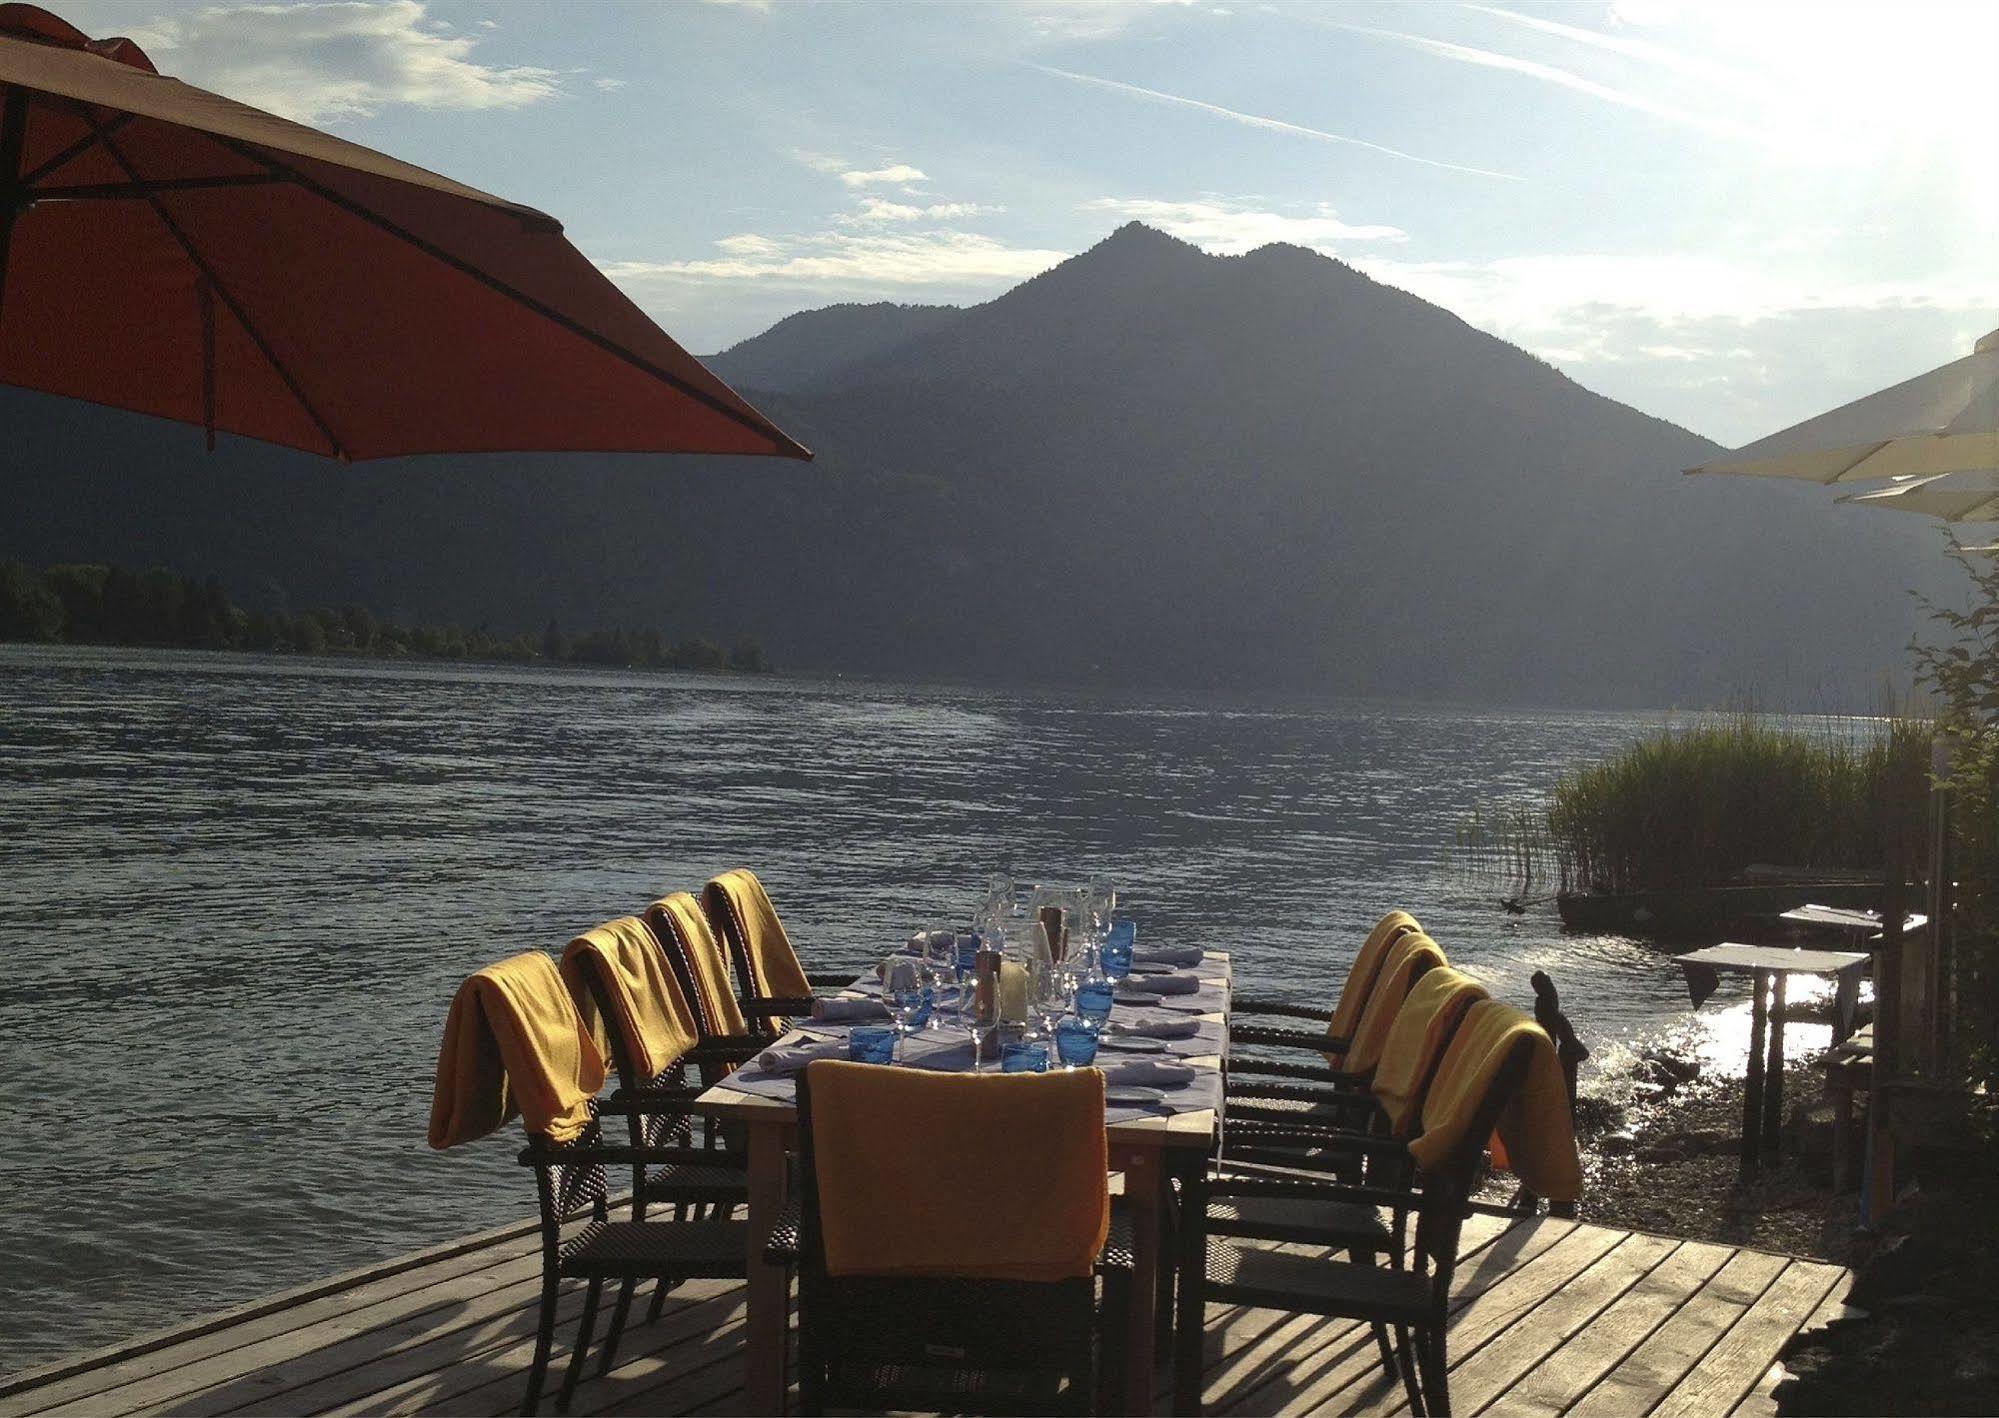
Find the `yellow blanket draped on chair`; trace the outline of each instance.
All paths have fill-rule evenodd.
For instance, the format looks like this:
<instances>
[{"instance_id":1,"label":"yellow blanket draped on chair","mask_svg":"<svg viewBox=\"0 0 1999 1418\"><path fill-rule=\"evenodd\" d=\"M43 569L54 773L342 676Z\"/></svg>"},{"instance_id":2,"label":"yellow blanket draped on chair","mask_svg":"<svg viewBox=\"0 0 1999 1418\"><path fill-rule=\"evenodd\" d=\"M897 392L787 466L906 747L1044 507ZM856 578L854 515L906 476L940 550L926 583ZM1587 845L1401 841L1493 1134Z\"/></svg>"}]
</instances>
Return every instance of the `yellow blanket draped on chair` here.
<instances>
[{"instance_id":1,"label":"yellow blanket draped on chair","mask_svg":"<svg viewBox=\"0 0 1999 1418\"><path fill-rule=\"evenodd\" d=\"M753 971L755 992L772 997L807 997L812 990L799 958L758 877L746 867L719 874L707 886L708 899L730 913Z\"/></svg>"},{"instance_id":2,"label":"yellow blanket draped on chair","mask_svg":"<svg viewBox=\"0 0 1999 1418\"><path fill-rule=\"evenodd\" d=\"M1398 936L1388 947L1377 981L1352 1033L1350 1044L1335 1066L1351 1073L1367 1073L1378 1065L1390 1031L1414 983L1425 974L1447 963L1439 946L1422 932L1407 932Z\"/></svg>"},{"instance_id":3,"label":"yellow blanket draped on chair","mask_svg":"<svg viewBox=\"0 0 1999 1418\"><path fill-rule=\"evenodd\" d=\"M1473 1004L1448 1048L1423 1109L1423 1133L1408 1145L1419 1165L1433 1166L1462 1145L1495 1078L1520 1040L1530 1040L1531 1050L1526 1076L1499 1116L1493 1150L1495 1166L1514 1172L1529 1189L1550 1202L1567 1203L1578 1200L1582 1179L1564 1077L1554 1044L1536 1022L1512 1006L1489 1000Z\"/></svg>"},{"instance_id":4,"label":"yellow blanket draped on chair","mask_svg":"<svg viewBox=\"0 0 1999 1418\"><path fill-rule=\"evenodd\" d=\"M1109 1209L1103 1075L1096 1070L1016 1075L947 1074L820 1060L807 1067L814 1155L827 1268L834 1275L903 1275L1051 1281L1090 1275L1107 1236ZM911 1145L921 1149L922 1165L910 1165Z\"/></svg>"},{"instance_id":5,"label":"yellow blanket draped on chair","mask_svg":"<svg viewBox=\"0 0 1999 1418\"><path fill-rule=\"evenodd\" d=\"M1390 1029L1369 1092L1379 1101L1395 1135L1405 1135L1416 1120L1418 1102L1464 1016L1474 1003L1489 997L1485 988L1476 980L1450 966L1430 969L1412 988Z\"/></svg>"},{"instance_id":6,"label":"yellow blanket draped on chair","mask_svg":"<svg viewBox=\"0 0 1999 1418\"><path fill-rule=\"evenodd\" d=\"M429 1128L429 1145L440 1150L487 1135L519 1112L528 1131L558 1143L573 1141L590 1122L590 1103L605 1081L604 1057L586 1030L554 961L541 952L526 952L480 970L463 982L450 1005L438 1063Z\"/></svg>"},{"instance_id":7,"label":"yellow blanket draped on chair","mask_svg":"<svg viewBox=\"0 0 1999 1418\"><path fill-rule=\"evenodd\" d=\"M638 917L626 916L591 929L570 942L564 951L560 970L594 1043L605 1056L615 1057L610 1031L614 1029L638 1079L649 1080L660 1074L697 1042L698 1030L688 1003L653 935ZM606 1020L583 976L587 968L606 986L613 1018Z\"/></svg>"},{"instance_id":8,"label":"yellow blanket draped on chair","mask_svg":"<svg viewBox=\"0 0 1999 1418\"><path fill-rule=\"evenodd\" d=\"M1334 1038L1350 1038L1372 993L1389 947L1402 935L1422 929L1415 918L1406 911L1395 910L1385 914L1370 932L1355 957L1329 1019L1327 1033ZM1337 1054L1328 1054L1329 1062L1339 1067Z\"/></svg>"}]
</instances>

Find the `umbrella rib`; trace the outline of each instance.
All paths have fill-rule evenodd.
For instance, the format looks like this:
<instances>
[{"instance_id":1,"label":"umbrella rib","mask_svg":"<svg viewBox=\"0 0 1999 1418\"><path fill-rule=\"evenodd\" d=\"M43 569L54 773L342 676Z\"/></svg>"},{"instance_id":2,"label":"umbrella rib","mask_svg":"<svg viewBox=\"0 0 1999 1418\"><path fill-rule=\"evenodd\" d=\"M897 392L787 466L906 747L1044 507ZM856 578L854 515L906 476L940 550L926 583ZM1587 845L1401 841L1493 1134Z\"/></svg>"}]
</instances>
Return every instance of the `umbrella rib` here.
<instances>
[{"instance_id":1,"label":"umbrella rib","mask_svg":"<svg viewBox=\"0 0 1999 1418\"><path fill-rule=\"evenodd\" d=\"M247 159L265 164L273 173L281 173L308 191L380 229L656 379L667 384L719 414L769 440L774 430L758 416L743 413L701 388L659 366L447 250L410 231L362 203L328 187L290 165L236 139L213 133L205 135ZM803 449L787 436L777 431L777 445Z\"/></svg>"},{"instance_id":2,"label":"umbrella rib","mask_svg":"<svg viewBox=\"0 0 1999 1418\"><path fill-rule=\"evenodd\" d=\"M100 124L94 124L92 132L74 142L20 177L22 186L32 186L43 178L65 166L101 141L100 132L105 136L112 135L134 120L135 115L125 111Z\"/></svg>"},{"instance_id":3,"label":"umbrella rib","mask_svg":"<svg viewBox=\"0 0 1999 1418\"><path fill-rule=\"evenodd\" d=\"M348 453L337 436L237 300L155 194L147 191L145 199L189 261L208 282L215 298L223 303L304 412L327 441L332 455L344 461L348 459ZM85 110L84 117L99 134L105 148L135 186L144 189L147 184L118 145L103 133L95 117Z\"/></svg>"}]
</instances>

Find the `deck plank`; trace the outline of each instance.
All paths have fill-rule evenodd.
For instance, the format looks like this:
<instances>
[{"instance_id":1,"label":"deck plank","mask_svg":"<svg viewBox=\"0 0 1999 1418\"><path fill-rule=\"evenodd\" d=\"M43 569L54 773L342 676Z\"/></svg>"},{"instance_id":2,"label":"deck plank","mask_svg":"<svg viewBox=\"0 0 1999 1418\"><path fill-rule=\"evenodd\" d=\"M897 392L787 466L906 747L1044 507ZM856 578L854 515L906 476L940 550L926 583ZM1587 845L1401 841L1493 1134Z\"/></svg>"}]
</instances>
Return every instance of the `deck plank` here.
<instances>
[{"instance_id":1,"label":"deck plank","mask_svg":"<svg viewBox=\"0 0 1999 1418\"><path fill-rule=\"evenodd\" d=\"M1454 1341L1450 1354L1450 1388L1454 1413L1476 1414L1545 1362L1568 1339L1584 1331L1600 1313L1650 1275L1675 1250L1675 1243L1658 1237L1640 1234L1624 1237L1581 1273L1518 1317L1481 1347L1462 1346ZM1388 1411L1406 1412L1406 1403L1397 1402Z\"/></svg>"},{"instance_id":2,"label":"deck plank","mask_svg":"<svg viewBox=\"0 0 1999 1418\"><path fill-rule=\"evenodd\" d=\"M1783 1376L1775 1356L1790 1335L1840 1313L1846 1271L1812 1262L1556 1220L1475 1217L1467 1224L1450 1329L1455 1408L1491 1418L1599 1418L1616 1413L1678 1418L1713 1412L1769 1418L1769 1392ZM11 1381L0 1400L0 1417L166 1414L188 1417L272 1411L472 1418L517 1410L533 1346L540 1263L533 1238L515 1226L314 1286ZM1204 1343L1204 1400L1209 1412L1397 1414L1403 1406L1399 1384L1383 1372L1370 1332L1358 1323L1237 1306L1210 1306ZM596 1353L576 1397L575 1413L730 1413L742 1408L746 1290L739 1281L703 1281L680 1286L659 1323L644 1323L645 1286L611 1373L595 1377ZM550 1411L573 1338L583 1287L564 1291L546 1403Z\"/></svg>"},{"instance_id":3,"label":"deck plank","mask_svg":"<svg viewBox=\"0 0 1999 1418\"><path fill-rule=\"evenodd\" d=\"M1568 1418L1635 1418L1648 1413L1672 1393L1727 1330L1757 1303L1789 1262L1783 1257L1745 1250L1736 1252L1722 1268L1640 1344L1602 1377L1568 1412Z\"/></svg>"},{"instance_id":4,"label":"deck plank","mask_svg":"<svg viewBox=\"0 0 1999 1418\"><path fill-rule=\"evenodd\" d=\"M1483 1410L1484 1418L1558 1418L1689 1299L1728 1261L1734 1251L1726 1246L1686 1240L1659 1265L1541 1363L1530 1369Z\"/></svg>"},{"instance_id":5,"label":"deck plank","mask_svg":"<svg viewBox=\"0 0 1999 1418\"><path fill-rule=\"evenodd\" d=\"M1754 1304L1705 1355L1696 1369L1652 1410L1653 1418L1697 1418L1729 1411L1744 1398L1766 1372L1777 1353L1844 1275L1838 1267L1804 1261L1792 1261Z\"/></svg>"},{"instance_id":6,"label":"deck plank","mask_svg":"<svg viewBox=\"0 0 1999 1418\"><path fill-rule=\"evenodd\" d=\"M1751 1392L1731 1411L1730 1418L1774 1418L1777 1411L1774 1390L1788 1374L1781 1361L1773 1361ZM1842 1276L1834 1285L1821 1305L1797 1330L1800 1335L1821 1328L1846 1315L1864 1313L1845 1305L1847 1287Z\"/></svg>"}]
</instances>

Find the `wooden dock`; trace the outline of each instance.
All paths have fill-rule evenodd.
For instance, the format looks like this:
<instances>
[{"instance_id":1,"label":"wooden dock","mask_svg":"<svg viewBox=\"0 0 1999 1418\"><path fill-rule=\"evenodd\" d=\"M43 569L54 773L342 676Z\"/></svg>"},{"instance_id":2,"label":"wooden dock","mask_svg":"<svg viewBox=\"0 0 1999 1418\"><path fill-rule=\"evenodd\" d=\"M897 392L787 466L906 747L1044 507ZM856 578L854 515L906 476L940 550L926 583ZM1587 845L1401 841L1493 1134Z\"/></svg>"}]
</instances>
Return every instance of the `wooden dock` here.
<instances>
[{"instance_id":1,"label":"wooden dock","mask_svg":"<svg viewBox=\"0 0 1999 1418\"><path fill-rule=\"evenodd\" d=\"M1554 1220L1477 1217L1468 1225L1450 1346L1454 1406L1460 1415L1690 1418L1771 1413L1778 1351L1793 1334L1839 1314L1849 1274L1836 1266L1743 1249ZM498 1415L517 1410L532 1344L540 1264L534 1228L518 1225L300 1289L142 1340L0 1381L0 1416L267 1413ZM1348 1323L1217 1304L1207 1312L1207 1412L1395 1414L1402 1391L1384 1380L1369 1336ZM685 1284L651 1325L637 1306L613 1371L580 1387L575 1413L683 1414L742 1411L744 1287L735 1281ZM560 1338L571 1336L580 1290L566 1296ZM551 1396L565 1356L558 1346Z\"/></svg>"}]
</instances>

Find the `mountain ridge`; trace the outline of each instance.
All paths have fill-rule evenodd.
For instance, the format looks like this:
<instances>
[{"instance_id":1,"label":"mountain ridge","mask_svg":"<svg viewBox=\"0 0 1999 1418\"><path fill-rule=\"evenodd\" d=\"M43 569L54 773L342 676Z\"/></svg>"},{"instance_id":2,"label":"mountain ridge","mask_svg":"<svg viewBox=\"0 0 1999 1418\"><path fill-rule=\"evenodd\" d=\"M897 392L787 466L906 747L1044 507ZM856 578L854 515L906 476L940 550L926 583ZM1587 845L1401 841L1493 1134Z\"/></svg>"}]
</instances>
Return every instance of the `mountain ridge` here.
<instances>
[{"instance_id":1,"label":"mountain ridge","mask_svg":"<svg viewBox=\"0 0 1999 1418\"><path fill-rule=\"evenodd\" d=\"M1441 308L1304 247L1268 247L1224 258L1133 223L1055 267L975 307L849 304L798 313L713 358L713 367L821 456L806 468L757 460L542 457L431 458L342 470L235 440L205 461L186 431L6 390L0 404L23 457L0 471L0 491L22 515L0 529L0 555L163 562L224 579L245 600L280 586L300 603L357 600L388 616L538 630L549 619L759 636L779 666L886 674L1195 686L1226 685L1485 702L1664 705L1763 697L1825 705L1902 668L1915 615L1903 590L1943 588L1933 530L1828 502L1822 489L1680 475L1716 448L1697 434L1616 402Z\"/></svg>"}]
</instances>

